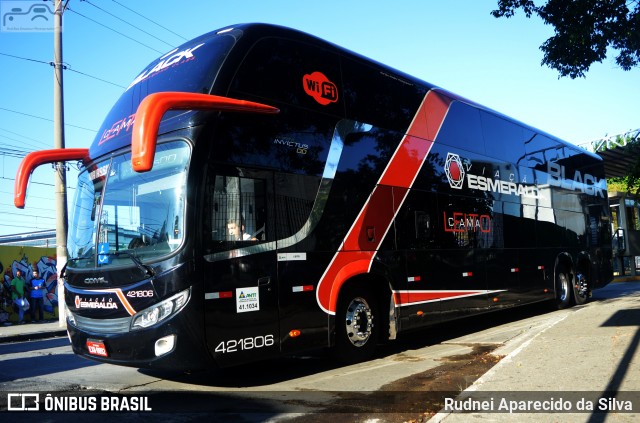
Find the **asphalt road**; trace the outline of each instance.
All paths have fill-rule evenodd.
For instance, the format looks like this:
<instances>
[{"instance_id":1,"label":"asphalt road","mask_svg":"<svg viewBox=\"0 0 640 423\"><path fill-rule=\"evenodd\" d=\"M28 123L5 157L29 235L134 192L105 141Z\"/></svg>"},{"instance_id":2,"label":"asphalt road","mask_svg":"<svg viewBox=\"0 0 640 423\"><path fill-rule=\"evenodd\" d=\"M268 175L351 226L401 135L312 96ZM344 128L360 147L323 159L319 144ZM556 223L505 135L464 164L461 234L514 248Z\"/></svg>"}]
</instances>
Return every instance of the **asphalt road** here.
<instances>
[{"instance_id":1,"label":"asphalt road","mask_svg":"<svg viewBox=\"0 0 640 423\"><path fill-rule=\"evenodd\" d=\"M118 421L136 420L195 421L206 418L211 411L223 421L245 422L294 420L299 421L415 421L428 416L421 413L426 407L422 387L428 374L430 384L453 377L445 365L461 358L468 357L481 350L499 357L510 357L521 351L540 335L590 309L595 313L606 310L599 305L609 304L608 314L612 306L629 307L627 294L640 288L640 284L616 284L597 293L592 305L553 312L543 304L466 319L411 334L382 347L375 358L367 362L349 366L338 366L322 352L301 356L284 358L227 369L190 374L148 371L93 362L73 355L66 338L60 338L0 345L0 394L8 392L35 392L44 397L48 394L99 398L105 396L128 398L140 396L148 397L153 410L122 414L88 413L93 422L118 416ZM457 369L457 391L471 387L480 374L464 375L464 370ZM12 421L34 421L32 416L19 412L10 414ZM65 413L41 414L51 421L62 421ZM513 377L509 384L500 388L516 390L522 385ZM577 320L581 336L585 337L589 327L580 324L581 318ZM405 395L389 394L389 386ZM593 363L585 363L585 374ZM549 378L540 370L540 379ZM171 415L155 413L171 411Z\"/></svg>"}]
</instances>

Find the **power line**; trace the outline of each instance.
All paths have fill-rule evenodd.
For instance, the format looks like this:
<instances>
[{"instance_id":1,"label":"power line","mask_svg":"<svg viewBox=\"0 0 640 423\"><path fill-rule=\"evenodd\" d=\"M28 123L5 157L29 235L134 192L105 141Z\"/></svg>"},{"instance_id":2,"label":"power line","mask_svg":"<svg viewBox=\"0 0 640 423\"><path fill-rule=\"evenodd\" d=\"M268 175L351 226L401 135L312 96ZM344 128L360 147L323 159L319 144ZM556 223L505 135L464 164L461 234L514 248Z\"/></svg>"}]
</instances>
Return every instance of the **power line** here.
<instances>
[{"instance_id":1,"label":"power line","mask_svg":"<svg viewBox=\"0 0 640 423\"><path fill-rule=\"evenodd\" d=\"M77 73L90 78L98 80L102 82L119 87L124 89L125 87L116 83L110 81L79 71L72 68L68 65L63 65L63 69L68 70L72 72ZM22 60L27 61L43 64L47 64L51 66L55 66L53 62L48 62L40 60L23 57L5 53L0 52L0 55Z\"/></svg>"},{"instance_id":2,"label":"power line","mask_svg":"<svg viewBox=\"0 0 640 423\"><path fill-rule=\"evenodd\" d=\"M13 110L2 107L0 107L0 111L1 110L26 116L34 118L51 122L53 122L53 120L48 118L46 118L39 116L33 115L26 113ZM88 131L95 133L96 131L95 129L91 129L71 124L65 123L65 126L68 126Z\"/></svg>"},{"instance_id":3,"label":"power line","mask_svg":"<svg viewBox=\"0 0 640 423\"><path fill-rule=\"evenodd\" d=\"M55 185L51 183L47 183L34 181L30 181L30 184L33 184L48 187L54 187ZM2 176L1 178L0 176L0 180L5 180L15 182L15 178L9 178ZM67 189L75 189L75 187L67 186ZM7 193L13 195L13 193L6 192L4 191L0 191L0 192Z\"/></svg>"},{"instance_id":4,"label":"power line","mask_svg":"<svg viewBox=\"0 0 640 423\"><path fill-rule=\"evenodd\" d=\"M45 142L38 140L35 139L19 133L3 128L0 127L0 131L4 131L9 133L26 139L43 145L48 146L49 144ZM4 135L0 135L1 136L6 137L4 138L13 139L11 138L7 137ZM18 140L12 139L16 141L20 141Z\"/></svg>"},{"instance_id":5,"label":"power line","mask_svg":"<svg viewBox=\"0 0 640 423\"><path fill-rule=\"evenodd\" d=\"M31 143L7 136L3 134L0 134L0 138L4 138L8 140L17 142L21 144L20 146L14 144L3 142L5 143L0 143L0 145L4 145L18 149L23 146L26 145L36 148L40 148L35 146ZM17 150L20 151L27 151L25 150Z\"/></svg>"},{"instance_id":6,"label":"power line","mask_svg":"<svg viewBox=\"0 0 640 423\"><path fill-rule=\"evenodd\" d=\"M0 153L1 155L16 158L22 158L30 152L25 150L20 150L4 147L6 148L2 148L2 152ZM8 144L3 144L6 145L10 145ZM11 146L14 147L16 146Z\"/></svg>"},{"instance_id":7,"label":"power line","mask_svg":"<svg viewBox=\"0 0 640 423\"><path fill-rule=\"evenodd\" d=\"M50 64L50 62L48 62L40 60L32 59L14 55L0 52L0 55L6 56L22 60L34 62L44 64Z\"/></svg>"},{"instance_id":8,"label":"power line","mask_svg":"<svg viewBox=\"0 0 640 423\"><path fill-rule=\"evenodd\" d=\"M97 77L78 71L71 68L67 66L63 68L69 71L83 75L88 77L94 79L119 87L125 89L126 87Z\"/></svg>"},{"instance_id":9,"label":"power line","mask_svg":"<svg viewBox=\"0 0 640 423\"><path fill-rule=\"evenodd\" d=\"M122 4L115 0L112 1L124 8L137 15L150 22L171 33L175 35L185 41L188 41L188 39L178 34L166 27L137 12L130 8Z\"/></svg>"},{"instance_id":10,"label":"power line","mask_svg":"<svg viewBox=\"0 0 640 423\"><path fill-rule=\"evenodd\" d=\"M165 53L158 50L141 42L110 27L101 23L82 14L70 8L67 8L68 11L75 13L75 14L84 18L94 23L118 34L139 44L158 53L163 54Z\"/></svg>"},{"instance_id":11,"label":"power line","mask_svg":"<svg viewBox=\"0 0 640 423\"><path fill-rule=\"evenodd\" d=\"M42 215L28 215L20 213L8 212L3 212L3 215L16 215L22 217L40 218L41 219L55 220L55 217L53 217Z\"/></svg>"},{"instance_id":12,"label":"power line","mask_svg":"<svg viewBox=\"0 0 640 423\"><path fill-rule=\"evenodd\" d=\"M96 8L118 20L151 37L169 46L170 47L174 48L175 46L146 31L145 31L133 24L123 19L92 3L88 0L81 0L81 2L84 2Z\"/></svg>"},{"instance_id":13,"label":"power line","mask_svg":"<svg viewBox=\"0 0 640 423\"><path fill-rule=\"evenodd\" d=\"M51 212L51 208L45 208L41 207L29 206L29 210L32 211L38 211ZM9 210L8 213L12 213L15 209L14 205L10 205L6 204L8 205L0 205L0 208L3 208ZM13 195L13 192L9 194ZM48 198L44 198L42 199L47 199L48 201ZM5 213L4 210L3 213Z\"/></svg>"}]
</instances>

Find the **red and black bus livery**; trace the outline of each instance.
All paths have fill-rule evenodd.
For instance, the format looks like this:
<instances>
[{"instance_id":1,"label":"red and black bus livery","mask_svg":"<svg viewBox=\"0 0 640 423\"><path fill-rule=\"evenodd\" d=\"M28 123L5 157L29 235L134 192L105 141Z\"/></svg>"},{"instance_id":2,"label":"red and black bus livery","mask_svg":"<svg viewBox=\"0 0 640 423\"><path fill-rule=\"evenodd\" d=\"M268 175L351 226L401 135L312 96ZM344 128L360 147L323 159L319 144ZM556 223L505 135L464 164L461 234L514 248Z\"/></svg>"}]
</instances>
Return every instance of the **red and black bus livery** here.
<instances>
[{"instance_id":1,"label":"red and black bus livery","mask_svg":"<svg viewBox=\"0 0 640 423\"><path fill-rule=\"evenodd\" d=\"M349 362L371 357L377 343L396 338L397 333L464 316L551 299L561 307L585 303L593 290L611 281L611 235L603 164L597 156L456 95L314 37L290 29L264 24L244 24L218 30L194 39L157 59L135 78L108 115L90 148L36 152L26 158L16 180L16 205L23 206L25 182L35 166L49 161L80 160L82 168L71 218L65 300L69 310L68 329L75 353L89 358L128 366L185 369L230 365L327 346Z\"/></svg>"}]
</instances>

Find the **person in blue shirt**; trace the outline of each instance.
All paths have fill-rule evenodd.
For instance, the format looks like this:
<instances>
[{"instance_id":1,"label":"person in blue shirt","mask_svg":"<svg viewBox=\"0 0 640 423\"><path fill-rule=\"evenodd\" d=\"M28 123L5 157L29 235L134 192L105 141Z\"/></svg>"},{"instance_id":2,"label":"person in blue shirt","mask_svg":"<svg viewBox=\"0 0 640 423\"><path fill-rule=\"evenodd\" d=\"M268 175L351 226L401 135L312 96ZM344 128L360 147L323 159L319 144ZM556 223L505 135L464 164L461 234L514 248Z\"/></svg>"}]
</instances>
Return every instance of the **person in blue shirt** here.
<instances>
[{"instance_id":1,"label":"person in blue shirt","mask_svg":"<svg viewBox=\"0 0 640 423\"><path fill-rule=\"evenodd\" d=\"M36 312L38 313L39 317L38 321L41 322L43 321L44 311L44 295L46 291L45 281L39 275L38 270L34 269L32 274L32 278L30 282L31 289L30 293L31 297L30 313L32 322L35 322Z\"/></svg>"}]
</instances>

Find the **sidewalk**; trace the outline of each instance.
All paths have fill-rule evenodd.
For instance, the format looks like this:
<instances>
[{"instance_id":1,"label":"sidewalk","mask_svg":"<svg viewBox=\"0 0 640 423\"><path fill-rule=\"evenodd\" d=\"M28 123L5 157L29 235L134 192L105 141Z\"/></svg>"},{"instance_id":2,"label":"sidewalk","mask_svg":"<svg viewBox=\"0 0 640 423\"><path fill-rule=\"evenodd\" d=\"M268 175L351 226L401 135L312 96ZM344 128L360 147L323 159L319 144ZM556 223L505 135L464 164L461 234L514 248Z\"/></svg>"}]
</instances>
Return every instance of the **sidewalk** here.
<instances>
[{"instance_id":1,"label":"sidewalk","mask_svg":"<svg viewBox=\"0 0 640 423\"><path fill-rule=\"evenodd\" d=\"M640 415L640 282L619 282L595 291L591 302L559 317L551 325L524 342L507 343L493 353L505 357L463 392L450 407L453 413L443 410L431 419L429 423L464 423L469 421L506 422L516 421L525 422L549 421L598 423L603 422L637 422ZM507 411L512 405L516 415Z\"/></svg>"},{"instance_id":2,"label":"sidewalk","mask_svg":"<svg viewBox=\"0 0 640 423\"><path fill-rule=\"evenodd\" d=\"M18 342L55 337L67 336L66 331L66 325L62 328L57 320L49 320L42 323L8 324L0 324L0 343Z\"/></svg>"}]
</instances>

